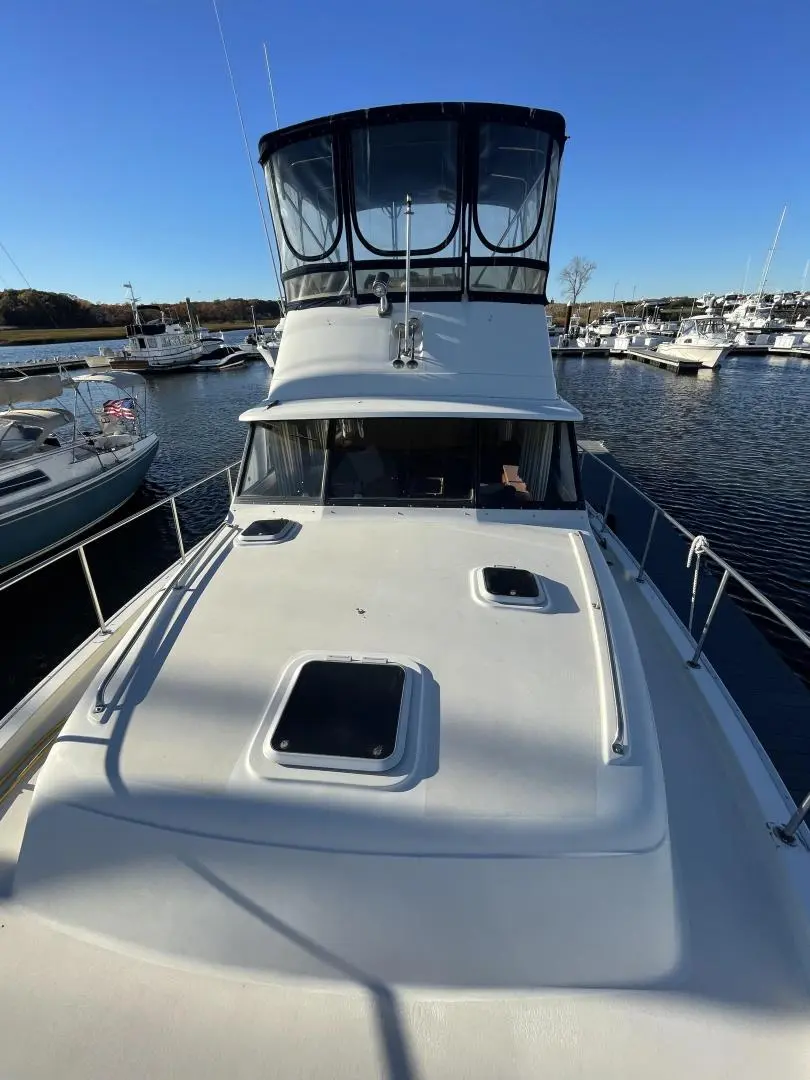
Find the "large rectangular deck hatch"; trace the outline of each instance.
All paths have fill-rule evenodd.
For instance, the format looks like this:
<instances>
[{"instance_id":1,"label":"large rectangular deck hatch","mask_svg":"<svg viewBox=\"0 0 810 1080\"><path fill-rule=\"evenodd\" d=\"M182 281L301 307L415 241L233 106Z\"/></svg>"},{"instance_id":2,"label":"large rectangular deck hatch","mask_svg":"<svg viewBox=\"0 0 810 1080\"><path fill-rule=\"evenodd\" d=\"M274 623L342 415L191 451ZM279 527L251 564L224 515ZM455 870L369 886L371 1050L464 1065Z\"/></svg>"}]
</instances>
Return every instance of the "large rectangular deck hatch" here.
<instances>
[{"instance_id":1,"label":"large rectangular deck hatch","mask_svg":"<svg viewBox=\"0 0 810 1080\"><path fill-rule=\"evenodd\" d=\"M385 771L397 763L402 756L409 690L409 671L404 666L386 661L336 658L309 660L300 666L280 710L270 741L272 755L283 764L365 771Z\"/></svg>"}]
</instances>

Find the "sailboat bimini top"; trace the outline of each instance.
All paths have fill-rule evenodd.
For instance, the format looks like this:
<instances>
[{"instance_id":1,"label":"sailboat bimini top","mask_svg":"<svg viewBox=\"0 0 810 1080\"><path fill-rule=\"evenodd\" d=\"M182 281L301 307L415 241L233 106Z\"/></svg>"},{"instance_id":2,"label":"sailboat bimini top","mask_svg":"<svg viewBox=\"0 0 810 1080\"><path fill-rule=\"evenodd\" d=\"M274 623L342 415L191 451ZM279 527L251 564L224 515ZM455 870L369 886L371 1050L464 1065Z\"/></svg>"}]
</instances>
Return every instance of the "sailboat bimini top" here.
<instances>
[{"instance_id":1,"label":"sailboat bimini top","mask_svg":"<svg viewBox=\"0 0 810 1080\"><path fill-rule=\"evenodd\" d=\"M548 262L565 125L559 113L518 106L480 103L438 102L385 107L342 113L271 132L259 141L280 255L285 292L289 305L353 297L359 302L374 302L374 280L384 271L389 293L403 292L406 248L406 197L411 198L411 286L414 299L507 299L545 303Z\"/></svg>"}]
</instances>

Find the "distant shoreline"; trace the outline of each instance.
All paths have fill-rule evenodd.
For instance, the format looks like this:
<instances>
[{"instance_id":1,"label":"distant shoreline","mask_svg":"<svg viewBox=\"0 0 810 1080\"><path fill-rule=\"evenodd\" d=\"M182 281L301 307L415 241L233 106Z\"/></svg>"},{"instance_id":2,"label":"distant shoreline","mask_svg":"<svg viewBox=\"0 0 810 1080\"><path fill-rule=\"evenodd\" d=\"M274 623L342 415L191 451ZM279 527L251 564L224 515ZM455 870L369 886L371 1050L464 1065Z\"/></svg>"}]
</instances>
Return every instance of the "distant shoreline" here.
<instances>
[{"instance_id":1,"label":"distant shoreline","mask_svg":"<svg viewBox=\"0 0 810 1080\"><path fill-rule=\"evenodd\" d=\"M38 345L88 341L124 339L126 335L124 326L70 328L64 329L0 329L0 345ZM205 325L211 331L247 329L253 325L246 321L221 323L211 322ZM264 325L268 325L276 320L265 320Z\"/></svg>"}]
</instances>

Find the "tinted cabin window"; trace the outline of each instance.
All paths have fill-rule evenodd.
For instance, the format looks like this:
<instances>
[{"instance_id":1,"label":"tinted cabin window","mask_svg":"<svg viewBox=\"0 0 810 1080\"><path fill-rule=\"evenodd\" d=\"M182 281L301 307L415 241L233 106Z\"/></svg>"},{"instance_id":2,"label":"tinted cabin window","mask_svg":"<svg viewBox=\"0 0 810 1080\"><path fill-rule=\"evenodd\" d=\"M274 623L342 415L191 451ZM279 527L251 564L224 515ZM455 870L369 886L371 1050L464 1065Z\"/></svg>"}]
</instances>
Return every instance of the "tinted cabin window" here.
<instances>
[{"instance_id":1,"label":"tinted cabin window","mask_svg":"<svg viewBox=\"0 0 810 1080\"><path fill-rule=\"evenodd\" d=\"M48 478L46 474L39 470L33 470L23 474L0 481L0 497L32 487L47 482Z\"/></svg>"},{"instance_id":2,"label":"tinted cabin window","mask_svg":"<svg viewBox=\"0 0 810 1080\"><path fill-rule=\"evenodd\" d=\"M571 445L569 425L542 421L507 421L493 420L480 422L479 442L480 446L477 505L487 509L559 509L577 505L578 498L575 467Z\"/></svg>"},{"instance_id":3,"label":"tinted cabin window","mask_svg":"<svg viewBox=\"0 0 810 1080\"><path fill-rule=\"evenodd\" d=\"M370 417L254 424L239 496L268 501L322 501L334 504L476 506L485 509L526 510L571 508L579 505L577 467L573 449L572 424L546 421L475 420L466 418L400 418Z\"/></svg>"},{"instance_id":4,"label":"tinted cabin window","mask_svg":"<svg viewBox=\"0 0 810 1080\"><path fill-rule=\"evenodd\" d=\"M328 422L328 420L254 424L240 495L268 500L281 499L313 500L321 497L325 456L325 444Z\"/></svg>"},{"instance_id":5,"label":"tinted cabin window","mask_svg":"<svg viewBox=\"0 0 810 1080\"><path fill-rule=\"evenodd\" d=\"M330 434L326 500L465 503L472 503L475 465L474 421L464 419L380 419L371 418L336 421Z\"/></svg>"}]
</instances>

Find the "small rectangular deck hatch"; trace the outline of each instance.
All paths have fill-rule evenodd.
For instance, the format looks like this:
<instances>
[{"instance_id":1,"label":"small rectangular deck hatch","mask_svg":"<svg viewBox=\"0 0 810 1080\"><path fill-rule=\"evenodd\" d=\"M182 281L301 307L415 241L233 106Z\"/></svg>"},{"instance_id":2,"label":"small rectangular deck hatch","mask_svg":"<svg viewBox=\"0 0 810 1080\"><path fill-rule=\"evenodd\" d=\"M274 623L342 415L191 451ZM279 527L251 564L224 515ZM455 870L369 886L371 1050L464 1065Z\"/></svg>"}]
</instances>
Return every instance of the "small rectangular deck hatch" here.
<instances>
[{"instance_id":1,"label":"small rectangular deck hatch","mask_svg":"<svg viewBox=\"0 0 810 1080\"><path fill-rule=\"evenodd\" d=\"M483 572L484 585L487 592L493 596L506 597L537 598L540 591L535 575L526 570L506 567L484 567Z\"/></svg>"},{"instance_id":2,"label":"small rectangular deck hatch","mask_svg":"<svg viewBox=\"0 0 810 1080\"><path fill-rule=\"evenodd\" d=\"M300 765L382 771L391 767L401 758L406 682L406 669L402 666L388 661L308 660L300 668L284 703L270 740L270 748L279 761Z\"/></svg>"},{"instance_id":3,"label":"small rectangular deck hatch","mask_svg":"<svg viewBox=\"0 0 810 1080\"><path fill-rule=\"evenodd\" d=\"M272 519L265 519L253 521L243 530L242 535L246 537L276 537L282 532L289 527L290 523L288 519L282 518L276 518Z\"/></svg>"},{"instance_id":4,"label":"small rectangular deck hatch","mask_svg":"<svg viewBox=\"0 0 810 1080\"><path fill-rule=\"evenodd\" d=\"M242 529L235 542L240 545L259 545L279 543L289 539L297 532L300 527L297 522L285 518L257 519Z\"/></svg>"}]
</instances>

